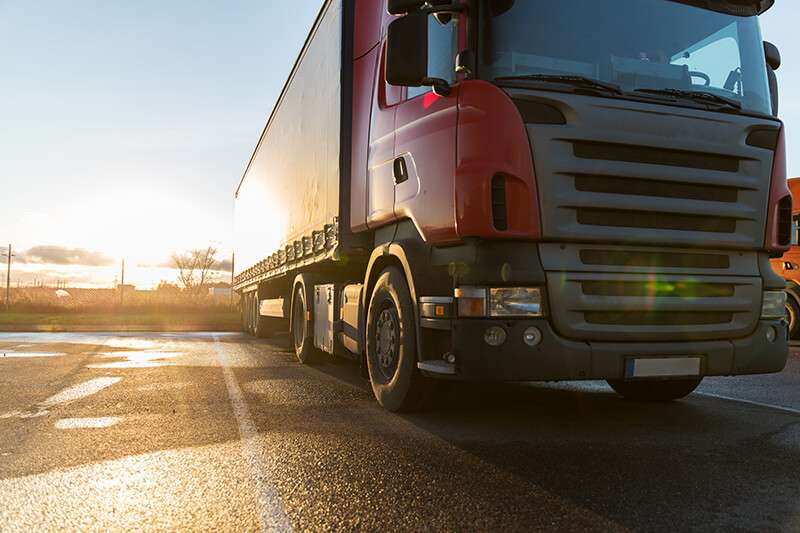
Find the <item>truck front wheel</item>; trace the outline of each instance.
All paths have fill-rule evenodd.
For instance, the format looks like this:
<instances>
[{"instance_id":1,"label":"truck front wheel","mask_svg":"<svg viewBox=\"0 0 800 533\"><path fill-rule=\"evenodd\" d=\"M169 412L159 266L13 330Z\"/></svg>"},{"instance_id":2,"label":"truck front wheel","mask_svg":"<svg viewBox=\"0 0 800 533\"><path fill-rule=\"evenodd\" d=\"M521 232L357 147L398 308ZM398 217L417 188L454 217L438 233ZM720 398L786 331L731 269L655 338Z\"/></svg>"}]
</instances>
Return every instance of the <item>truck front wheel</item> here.
<instances>
[{"instance_id":1,"label":"truck front wheel","mask_svg":"<svg viewBox=\"0 0 800 533\"><path fill-rule=\"evenodd\" d=\"M649 402L665 402L685 397L697 388L702 380L702 376L698 378L663 380L646 380L638 381L608 380L608 384L620 395L629 400Z\"/></svg>"},{"instance_id":2,"label":"truck front wheel","mask_svg":"<svg viewBox=\"0 0 800 533\"><path fill-rule=\"evenodd\" d=\"M371 385L374 393L380 404L389 411L412 411L422 409L433 391L434 381L421 375L417 367L416 333L413 306L407 282L402 273L396 267L389 267L382 272L377 282L369 304L367 320L366 341L367 363Z\"/></svg>"}]
</instances>

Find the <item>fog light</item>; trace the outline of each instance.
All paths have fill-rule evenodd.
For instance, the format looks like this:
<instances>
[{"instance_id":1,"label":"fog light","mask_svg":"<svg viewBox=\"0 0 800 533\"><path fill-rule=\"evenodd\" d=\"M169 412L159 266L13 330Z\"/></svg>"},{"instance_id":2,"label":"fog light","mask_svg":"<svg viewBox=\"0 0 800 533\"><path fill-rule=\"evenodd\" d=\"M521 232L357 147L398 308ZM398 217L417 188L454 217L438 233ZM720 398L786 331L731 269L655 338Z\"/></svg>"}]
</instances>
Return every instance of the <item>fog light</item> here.
<instances>
[{"instance_id":1,"label":"fog light","mask_svg":"<svg viewBox=\"0 0 800 533\"><path fill-rule=\"evenodd\" d=\"M777 331L775 327L773 326L769 326L766 332L766 337L769 343L774 343L777 337Z\"/></svg>"},{"instance_id":2,"label":"fog light","mask_svg":"<svg viewBox=\"0 0 800 533\"><path fill-rule=\"evenodd\" d=\"M505 341L507 336L505 330L498 326L491 326L485 331L484 336L484 341L491 346L496 347L502 345Z\"/></svg>"},{"instance_id":3,"label":"fog light","mask_svg":"<svg viewBox=\"0 0 800 533\"><path fill-rule=\"evenodd\" d=\"M534 327L529 327L524 331L523 336L523 340L528 346L533 347L537 345L541 342L542 338L542 333L538 328Z\"/></svg>"}]
</instances>

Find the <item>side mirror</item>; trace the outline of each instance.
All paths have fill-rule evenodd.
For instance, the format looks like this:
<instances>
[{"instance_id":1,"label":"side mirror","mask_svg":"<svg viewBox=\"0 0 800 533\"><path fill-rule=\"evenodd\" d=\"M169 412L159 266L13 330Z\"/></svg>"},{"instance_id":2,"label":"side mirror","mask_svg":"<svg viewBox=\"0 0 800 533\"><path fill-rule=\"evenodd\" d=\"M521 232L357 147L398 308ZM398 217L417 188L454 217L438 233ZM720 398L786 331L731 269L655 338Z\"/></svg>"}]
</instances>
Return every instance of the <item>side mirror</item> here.
<instances>
[{"instance_id":1,"label":"side mirror","mask_svg":"<svg viewBox=\"0 0 800 533\"><path fill-rule=\"evenodd\" d=\"M385 79L391 85L417 87L423 85L423 81L427 75L428 59L427 15L423 13L411 13L394 21L389 25L387 33L387 50Z\"/></svg>"},{"instance_id":2,"label":"side mirror","mask_svg":"<svg viewBox=\"0 0 800 533\"><path fill-rule=\"evenodd\" d=\"M406 13L413 12L425 4L425 0L387 0L387 13L394 15L400 15Z\"/></svg>"},{"instance_id":3,"label":"side mirror","mask_svg":"<svg viewBox=\"0 0 800 533\"><path fill-rule=\"evenodd\" d=\"M767 64L774 70L776 70L780 67L781 63L781 57L778 48L773 44L769 42L764 41L763 45Z\"/></svg>"},{"instance_id":4,"label":"side mirror","mask_svg":"<svg viewBox=\"0 0 800 533\"><path fill-rule=\"evenodd\" d=\"M779 94L777 77L774 71L781 66L781 59L780 54L776 46L770 42L764 41L763 45L767 66L767 71L773 116L778 116L779 106Z\"/></svg>"}]
</instances>

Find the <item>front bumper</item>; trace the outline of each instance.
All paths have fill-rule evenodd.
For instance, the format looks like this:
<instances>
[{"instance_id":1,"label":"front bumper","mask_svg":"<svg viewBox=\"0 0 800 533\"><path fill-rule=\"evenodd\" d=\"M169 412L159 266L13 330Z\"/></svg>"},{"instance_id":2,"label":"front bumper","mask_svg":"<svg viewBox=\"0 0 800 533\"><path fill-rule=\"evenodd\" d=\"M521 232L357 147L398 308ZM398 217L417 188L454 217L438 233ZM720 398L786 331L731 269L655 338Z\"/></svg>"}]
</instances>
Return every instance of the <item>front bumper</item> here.
<instances>
[{"instance_id":1,"label":"front bumper","mask_svg":"<svg viewBox=\"0 0 800 533\"><path fill-rule=\"evenodd\" d=\"M505 320L485 319L452 319L452 346L456 361L456 377L466 380L514 381L604 380L624 378L626 359L634 357L661 356L689 356L701 358L700 376L716 376L770 373L782 370L788 358L789 342L786 322L781 320L761 320L751 335L737 339L709 341L657 342L580 342L558 337L546 319ZM483 334L489 326L501 326L507 331L506 342L498 347L490 347L483 339ZM542 342L533 348L523 343L523 331L530 326L537 326L543 334ZM778 334L772 343L767 340L767 329L773 326Z\"/></svg>"}]
</instances>

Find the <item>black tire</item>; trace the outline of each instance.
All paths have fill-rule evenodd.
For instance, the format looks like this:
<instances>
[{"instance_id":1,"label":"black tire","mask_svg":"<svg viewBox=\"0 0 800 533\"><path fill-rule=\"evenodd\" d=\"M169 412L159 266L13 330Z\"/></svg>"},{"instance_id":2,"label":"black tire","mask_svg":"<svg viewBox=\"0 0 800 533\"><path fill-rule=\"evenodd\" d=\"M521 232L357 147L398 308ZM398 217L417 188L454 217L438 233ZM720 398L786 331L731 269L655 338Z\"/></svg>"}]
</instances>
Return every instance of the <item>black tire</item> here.
<instances>
[{"instance_id":1,"label":"black tire","mask_svg":"<svg viewBox=\"0 0 800 533\"><path fill-rule=\"evenodd\" d=\"M241 314L242 328L245 333L249 332L248 331L249 310L248 307L249 298L247 293L243 293L241 297Z\"/></svg>"},{"instance_id":2,"label":"black tire","mask_svg":"<svg viewBox=\"0 0 800 533\"><path fill-rule=\"evenodd\" d=\"M644 380L640 381L608 380L608 384L620 395L629 400L647 402L665 402L685 397L695 390L702 380L702 377L695 378L664 380Z\"/></svg>"},{"instance_id":3,"label":"black tire","mask_svg":"<svg viewBox=\"0 0 800 533\"><path fill-rule=\"evenodd\" d=\"M797 334L800 327L800 308L792 296L787 294L785 319L788 321L789 339L794 338Z\"/></svg>"},{"instance_id":4,"label":"black tire","mask_svg":"<svg viewBox=\"0 0 800 533\"><path fill-rule=\"evenodd\" d=\"M398 412L419 410L425 407L433 392L435 384L433 380L422 375L417 366L416 331L413 304L407 282L402 273L396 267L389 267L382 272L373 291L368 310L366 338L367 365L373 391L380 404L389 411Z\"/></svg>"},{"instance_id":5,"label":"black tire","mask_svg":"<svg viewBox=\"0 0 800 533\"><path fill-rule=\"evenodd\" d=\"M308 309L304 285L299 285L295 292L292 309L292 331L291 337L298 360L304 364L311 364L319 361L321 355L319 350L313 346L313 341L310 337L308 315Z\"/></svg>"},{"instance_id":6,"label":"black tire","mask_svg":"<svg viewBox=\"0 0 800 533\"><path fill-rule=\"evenodd\" d=\"M251 335L254 335L253 313L254 303L254 292L246 293L245 302L246 300L246 311L245 315L246 319L246 332Z\"/></svg>"},{"instance_id":7,"label":"black tire","mask_svg":"<svg viewBox=\"0 0 800 533\"><path fill-rule=\"evenodd\" d=\"M261 315L256 294L254 292L253 328L253 333L256 337L263 338L270 337L274 332L274 325L271 317L266 317Z\"/></svg>"}]
</instances>

